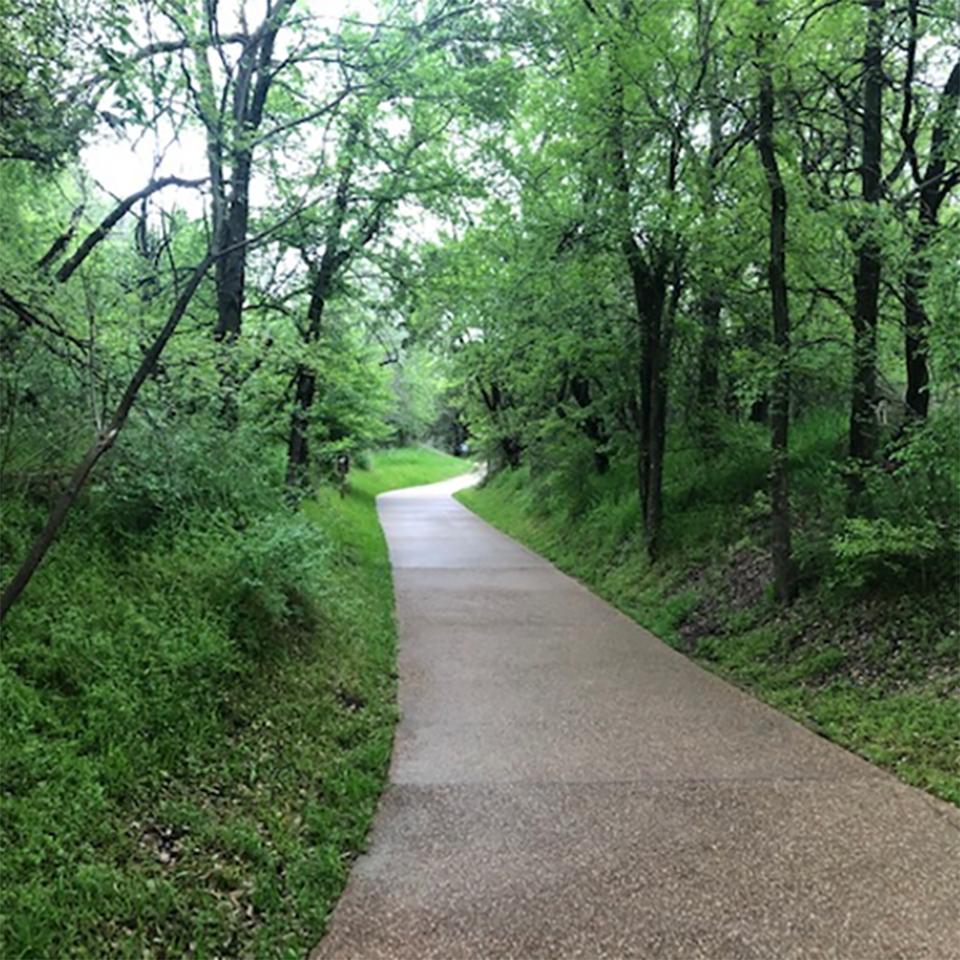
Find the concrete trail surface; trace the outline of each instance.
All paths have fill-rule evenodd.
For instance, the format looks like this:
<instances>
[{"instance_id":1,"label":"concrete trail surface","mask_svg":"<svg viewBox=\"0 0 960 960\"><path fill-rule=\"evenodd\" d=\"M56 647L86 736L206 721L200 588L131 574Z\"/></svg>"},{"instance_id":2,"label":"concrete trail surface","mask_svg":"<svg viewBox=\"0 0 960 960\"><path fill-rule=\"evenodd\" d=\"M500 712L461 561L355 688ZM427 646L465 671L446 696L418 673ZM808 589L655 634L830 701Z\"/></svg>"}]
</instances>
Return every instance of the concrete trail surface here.
<instances>
[{"instance_id":1,"label":"concrete trail surface","mask_svg":"<svg viewBox=\"0 0 960 960\"><path fill-rule=\"evenodd\" d=\"M400 710L390 781L369 840L313 960L509 958L839 958L960 959L960 811L899 782L700 669L544 561L472 515L449 496L470 481L460 480L383 495L378 506L393 563L400 629Z\"/></svg>"}]
</instances>

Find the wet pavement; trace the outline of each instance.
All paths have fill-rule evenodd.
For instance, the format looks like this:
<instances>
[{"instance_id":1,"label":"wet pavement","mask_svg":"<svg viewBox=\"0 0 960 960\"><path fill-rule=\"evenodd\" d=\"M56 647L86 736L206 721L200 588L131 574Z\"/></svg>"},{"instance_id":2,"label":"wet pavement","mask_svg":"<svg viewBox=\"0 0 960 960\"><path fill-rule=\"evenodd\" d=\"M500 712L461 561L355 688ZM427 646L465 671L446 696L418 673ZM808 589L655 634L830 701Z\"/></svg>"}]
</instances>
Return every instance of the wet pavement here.
<instances>
[{"instance_id":1,"label":"wet pavement","mask_svg":"<svg viewBox=\"0 0 960 960\"><path fill-rule=\"evenodd\" d=\"M360 857L314 960L525 958L837 958L960 959L960 811L901 783L702 670L535 555L479 520L450 497L465 479L383 495L378 504L394 570L400 633L400 711L390 778L366 853Z\"/></svg>"}]
</instances>

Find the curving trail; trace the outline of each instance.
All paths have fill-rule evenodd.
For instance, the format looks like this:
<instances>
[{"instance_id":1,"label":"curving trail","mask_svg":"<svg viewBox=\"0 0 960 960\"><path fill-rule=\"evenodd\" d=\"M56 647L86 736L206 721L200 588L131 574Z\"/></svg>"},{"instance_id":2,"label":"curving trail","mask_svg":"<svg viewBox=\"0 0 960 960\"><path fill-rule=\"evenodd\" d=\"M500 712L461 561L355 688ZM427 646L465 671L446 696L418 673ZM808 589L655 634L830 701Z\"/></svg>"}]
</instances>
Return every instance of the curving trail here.
<instances>
[{"instance_id":1,"label":"curving trail","mask_svg":"<svg viewBox=\"0 0 960 960\"><path fill-rule=\"evenodd\" d=\"M960 959L960 812L901 783L700 669L535 555L479 520L449 496L470 478L382 495L378 503L394 569L400 632L400 721L388 785L371 838L313 960L456 958L816 958Z\"/></svg>"}]
</instances>

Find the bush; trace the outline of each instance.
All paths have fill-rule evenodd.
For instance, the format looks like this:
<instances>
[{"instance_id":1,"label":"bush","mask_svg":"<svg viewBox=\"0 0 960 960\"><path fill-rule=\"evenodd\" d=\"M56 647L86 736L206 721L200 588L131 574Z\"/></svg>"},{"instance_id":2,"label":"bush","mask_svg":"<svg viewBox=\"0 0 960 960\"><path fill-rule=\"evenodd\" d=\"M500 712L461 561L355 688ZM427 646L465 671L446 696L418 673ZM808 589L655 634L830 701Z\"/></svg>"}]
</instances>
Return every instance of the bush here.
<instances>
[{"instance_id":1,"label":"bush","mask_svg":"<svg viewBox=\"0 0 960 960\"><path fill-rule=\"evenodd\" d=\"M900 581L906 576L919 572L922 576L940 554L947 552L948 544L941 532L931 520L897 524L881 516L875 519L852 518L845 521L840 532L832 539L832 551L835 562L833 584L857 589Z\"/></svg>"},{"instance_id":2,"label":"bush","mask_svg":"<svg viewBox=\"0 0 960 960\"><path fill-rule=\"evenodd\" d=\"M283 476L282 450L265 448L261 439L248 429L228 430L215 421L202 425L174 420L160 427L141 422L128 425L115 452L90 488L85 511L87 518L118 548L130 543L142 546L144 534L171 533L203 524L212 515L241 529L253 519L275 510Z\"/></svg>"},{"instance_id":3,"label":"bush","mask_svg":"<svg viewBox=\"0 0 960 960\"><path fill-rule=\"evenodd\" d=\"M252 522L241 532L222 522L214 538L204 535L206 557L202 576L213 603L224 612L232 638L248 656L259 662L275 654L285 641L315 630L321 614L319 604L324 592L324 569L329 564L330 547L318 527L299 514L282 510Z\"/></svg>"}]
</instances>

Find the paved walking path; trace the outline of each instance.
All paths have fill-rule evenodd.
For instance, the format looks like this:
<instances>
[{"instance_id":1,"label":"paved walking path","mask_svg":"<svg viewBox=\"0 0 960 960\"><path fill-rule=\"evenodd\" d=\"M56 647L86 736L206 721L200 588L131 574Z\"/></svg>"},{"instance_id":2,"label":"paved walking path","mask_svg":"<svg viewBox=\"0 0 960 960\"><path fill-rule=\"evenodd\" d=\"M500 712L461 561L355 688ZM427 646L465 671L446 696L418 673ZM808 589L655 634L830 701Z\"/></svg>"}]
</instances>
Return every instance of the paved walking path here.
<instances>
[{"instance_id":1,"label":"paved walking path","mask_svg":"<svg viewBox=\"0 0 960 960\"><path fill-rule=\"evenodd\" d=\"M400 700L401 712L389 784L376 820L368 853L360 858L315 960L394 958L763 958L960 959L960 812L904 785L706 673L530 552L473 516L448 496L463 480L385 495L378 502L394 568L400 626Z\"/></svg>"}]
</instances>

